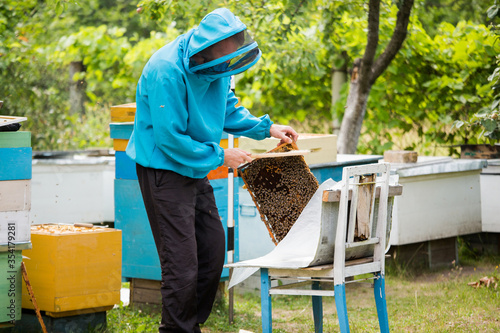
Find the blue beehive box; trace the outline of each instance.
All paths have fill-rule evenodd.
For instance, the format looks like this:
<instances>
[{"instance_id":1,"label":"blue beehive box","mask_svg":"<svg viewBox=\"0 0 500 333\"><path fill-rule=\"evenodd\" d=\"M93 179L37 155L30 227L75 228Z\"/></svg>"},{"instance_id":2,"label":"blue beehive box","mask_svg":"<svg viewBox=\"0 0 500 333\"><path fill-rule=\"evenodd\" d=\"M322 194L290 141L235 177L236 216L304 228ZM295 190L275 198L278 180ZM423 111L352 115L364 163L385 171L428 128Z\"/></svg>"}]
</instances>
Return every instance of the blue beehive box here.
<instances>
[{"instance_id":1,"label":"blue beehive box","mask_svg":"<svg viewBox=\"0 0 500 333\"><path fill-rule=\"evenodd\" d=\"M22 256L22 250L31 248L30 233L29 211L31 206L31 199L30 192L31 188L32 164L31 133L26 131L13 131L9 132L0 132L0 304L4 307L0 315L0 327L6 327L14 325L16 321L21 320L22 294L21 282L22 278L21 270Z\"/></svg>"},{"instance_id":2,"label":"blue beehive box","mask_svg":"<svg viewBox=\"0 0 500 333\"><path fill-rule=\"evenodd\" d=\"M121 145L115 145L115 149L119 146L121 150L116 150L115 155L116 160L115 179L115 228L122 230L122 278L131 279L161 280L161 271L159 259L137 179L135 162L128 157L125 152L125 146ZM227 171L221 169L209 174L208 178L213 188L219 213L227 237L228 193L228 184ZM110 123L111 138L115 140L128 140L133 130L133 123ZM237 210L238 206L238 196L235 194L233 203L235 226L234 235L237 236L238 220ZM234 261L239 260L238 253L238 239L235 237L235 246ZM229 270L224 268L221 279L226 280L229 276ZM238 189L238 178L234 178L234 188Z\"/></svg>"}]
</instances>

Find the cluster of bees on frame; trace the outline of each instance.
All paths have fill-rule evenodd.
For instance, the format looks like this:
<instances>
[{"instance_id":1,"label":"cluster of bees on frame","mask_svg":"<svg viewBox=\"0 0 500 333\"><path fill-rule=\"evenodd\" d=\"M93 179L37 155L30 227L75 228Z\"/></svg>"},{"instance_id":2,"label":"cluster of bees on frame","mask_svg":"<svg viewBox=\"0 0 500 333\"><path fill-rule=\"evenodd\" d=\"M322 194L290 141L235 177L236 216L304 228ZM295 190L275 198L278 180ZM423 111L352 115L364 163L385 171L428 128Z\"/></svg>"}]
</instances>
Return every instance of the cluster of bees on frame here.
<instances>
[{"instance_id":1,"label":"cluster of bees on frame","mask_svg":"<svg viewBox=\"0 0 500 333\"><path fill-rule=\"evenodd\" d=\"M296 221L304 208L319 187L318 182L307 166L303 156L286 156L288 157L265 158L257 159L239 169L238 171L251 195L258 209L262 219L267 226L273 240L277 244L283 239ZM290 150L285 147L282 151Z\"/></svg>"},{"instance_id":2,"label":"cluster of bees on frame","mask_svg":"<svg viewBox=\"0 0 500 333\"><path fill-rule=\"evenodd\" d=\"M57 234L71 233L88 232L100 231L103 229L99 228L77 227L71 225L49 224L42 224L40 225L35 225L31 226L31 231L34 232L44 233Z\"/></svg>"}]
</instances>

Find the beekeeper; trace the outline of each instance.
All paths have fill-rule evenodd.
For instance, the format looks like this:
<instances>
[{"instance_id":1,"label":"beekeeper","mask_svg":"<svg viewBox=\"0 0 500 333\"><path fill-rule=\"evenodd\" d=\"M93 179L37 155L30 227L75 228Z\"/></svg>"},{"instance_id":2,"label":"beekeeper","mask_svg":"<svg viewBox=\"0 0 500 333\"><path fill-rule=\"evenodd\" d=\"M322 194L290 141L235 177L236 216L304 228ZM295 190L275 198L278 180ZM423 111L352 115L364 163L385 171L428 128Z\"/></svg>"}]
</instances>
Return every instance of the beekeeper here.
<instances>
[{"instance_id":1,"label":"beekeeper","mask_svg":"<svg viewBox=\"0 0 500 333\"><path fill-rule=\"evenodd\" d=\"M147 63L138 82L136 96L136 112L133 132L126 150L128 156L136 162L137 176L160 260L162 273L161 291L162 297L162 319L159 332L201 332L199 325L205 322L211 311L223 267L225 252L225 235L216 204L212 188L207 178L209 172L221 166L236 168L242 163L251 161L250 153L237 148L224 149L219 145L223 132L260 140L271 136L280 139L282 143L297 140L298 135L291 127L274 124L267 115L257 118L242 106L236 106L238 100L230 89L230 77L251 68L262 56L257 44L250 36L245 25L227 9L219 8L206 15L197 27L182 35L156 52Z\"/></svg>"}]
</instances>

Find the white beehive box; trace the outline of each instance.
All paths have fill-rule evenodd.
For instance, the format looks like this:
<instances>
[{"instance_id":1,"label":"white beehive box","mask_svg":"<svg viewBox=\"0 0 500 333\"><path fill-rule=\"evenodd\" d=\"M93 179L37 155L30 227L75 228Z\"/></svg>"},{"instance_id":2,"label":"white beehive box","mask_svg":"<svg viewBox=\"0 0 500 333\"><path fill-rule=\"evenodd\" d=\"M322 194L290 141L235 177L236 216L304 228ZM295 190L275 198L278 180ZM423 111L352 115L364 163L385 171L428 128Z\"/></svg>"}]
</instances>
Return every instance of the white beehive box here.
<instances>
[{"instance_id":1,"label":"white beehive box","mask_svg":"<svg viewBox=\"0 0 500 333\"><path fill-rule=\"evenodd\" d=\"M395 206L393 214L393 227L391 235L391 245L402 245L440 239L481 232L481 197L480 174L485 162L481 160L455 160L444 157L419 157L417 163L391 165L393 172L399 174L399 182L404 188L403 195L395 198Z\"/></svg>"},{"instance_id":2,"label":"white beehive box","mask_svg":"<svg viewBox=\"0 0 500 333\"><path fill-rule=\"evenodd\" d=\"M109 221L114 221L113 187L114 173L114 157L83 157L79 159L42 159L33 161L32 194L32 200L30 218L31 224L56 223L97 223Z\"/></svg>"},{"instance_id":3,"label":"white beehive box","mask_svg":"<svg viewBox=\"0 0 500 333\"><path fill-rule=\"evenodd\" d=\"M337 136L332 134L317 134L299 133L299 138L296 143L300 150L311 150L314 151L304 156L305 160L308 165L335 162L337 158ZM273 138L269 138L262 140L255 140L245 137L239 137L239 148L252 153L264 153L272 149L276 148L280 140Z\"/></svg>"},{"instance_id":4,"label":"white beehive box","mask_svg":"<svg viewBox=\"0 0 500 333\"><path fill-rule=\"evenodd\" d=\"M488 164L486 168L483 168L480 178L481 188L481 198L482 220L482 232L491 232L500 233L500 164L500 160L488 160Z\"/></svg>"}]
</instances>

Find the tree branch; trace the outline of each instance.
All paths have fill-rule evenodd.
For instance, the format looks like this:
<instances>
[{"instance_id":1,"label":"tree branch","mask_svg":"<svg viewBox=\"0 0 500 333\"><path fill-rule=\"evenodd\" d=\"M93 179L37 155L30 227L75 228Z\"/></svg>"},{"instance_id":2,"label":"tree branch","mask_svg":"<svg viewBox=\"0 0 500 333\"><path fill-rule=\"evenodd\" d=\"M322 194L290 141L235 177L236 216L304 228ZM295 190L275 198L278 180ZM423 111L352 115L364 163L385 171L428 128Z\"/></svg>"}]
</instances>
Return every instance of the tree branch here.
<instances>
[{"instance_id":1,"label":"tree branch","mask_svg":"<svg viewBox=\"0 0 500 333\"><path fill-rule=\"evenodd\" d=\"M367 42L359 71L359 86L360 92L364 92L370 88L369 80L371 77L370 73L376 52L378 44L379 38L379 26L380 4L380 0L369 0L368 27Z\"/></svg>"},{"instance_id":2,"label":"tree branch","mask_svg":"<svg viewBox=\"0 0 500 333\"><path fill-rule=\"evenodd\" d=\"M285 28L284 26L281 33L284 38L288 32L289 32L294 19L298 12L302 6L307 0L301 0L301 1L297 6L295 9L295 11L290 15L289 20L290 18L290 23L287 24Z\"/></svg>"},{"instance_id":3,"label":"tree branch","mask_svg":"<svg viewBox=\"0 0 500 333\"><path fill-rule=\"evenodd\" d=\"M392 37L384 51L378 58L373 65L371 74L369 79L371 86L381 74L385 71L400 49L407 35L408 25L412 8L415 0L403 0L402 5L397 14L397 19Z\"/></svg>"}]
</instances>

